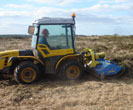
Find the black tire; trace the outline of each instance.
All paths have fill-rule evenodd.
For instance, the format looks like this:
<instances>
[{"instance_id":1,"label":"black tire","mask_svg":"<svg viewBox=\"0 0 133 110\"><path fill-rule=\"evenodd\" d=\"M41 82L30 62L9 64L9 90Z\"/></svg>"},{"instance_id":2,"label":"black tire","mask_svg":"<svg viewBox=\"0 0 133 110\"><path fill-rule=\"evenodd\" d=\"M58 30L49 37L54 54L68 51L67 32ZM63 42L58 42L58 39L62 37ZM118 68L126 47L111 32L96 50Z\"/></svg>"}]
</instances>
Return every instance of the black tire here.
<instances>
[{"instance_id":1,"label":"black tire","mask_svg":"<svg viewBox=\"0 0 133 110\"><path fill-rule=\"evenodd\" d=\"M58 74L59 77L64 80L75 80L80 79L83 73L83 65L79 62L75 60L70 60L72 61L67 61L62 64L60 68L60 70Z\"/></svg>"},{"instance_id":2,"label":"black tire","mask_svg":"<svg viewBox=\"0 0 133 110\"><path fill-rule=\"evenodd\" d=\"M24 84L30 84L34 82L39 79L40 73L38 68L37 65L36 65L31 62L26 61L21 63L17 66L16 67L14 71L14 77L17 82Z\"/></svg>"}]
</instances>

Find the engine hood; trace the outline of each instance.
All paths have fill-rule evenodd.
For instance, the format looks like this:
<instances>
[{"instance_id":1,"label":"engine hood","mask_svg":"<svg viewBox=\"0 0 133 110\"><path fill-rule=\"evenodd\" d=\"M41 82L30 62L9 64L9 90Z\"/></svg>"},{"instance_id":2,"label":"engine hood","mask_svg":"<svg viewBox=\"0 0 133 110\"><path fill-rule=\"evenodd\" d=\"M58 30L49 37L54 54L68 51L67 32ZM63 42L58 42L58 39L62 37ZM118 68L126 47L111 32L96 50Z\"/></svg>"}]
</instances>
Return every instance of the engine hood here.
<instances>
[{"instance_id":1,"label":"engine hood","mask_svg":"<svg viewBox=\"0 0 133 110\"><path fill-rule=\"evenodd\" d=\"M33 54L32 50L28 49L29 50L12 50L4 51L0 52L0 70L5 69L3 68L8 67L12 65L12 63L8 63L8 62L12 57L21 56L33 56Z\"/></svg>"},{"instance_id":2,"label":"engine hood","mask_svg":"<svg viewBox=\"0 0 133 110\"><path fill-rule=\"evenodd\" d=\"M12 50L4 51L0 52L0 57L7 57L20 56L33 56L33 53L31 49L28 49L24 50Z\"/></svg>"},{"instance_id":3,"label":"engine hood","mask_svg":"<svg viewBox=\"0 0 133 110\"><path fill-rule=\"evenodd\" d=\"M4 51L0 52L0 57L7 57L18 56L19 54L19 50L7 50L9 51Z\"/></svg>"},{"instance_id":4,"label":"engine hood","mask_svg":"<svg viewBox=\"0 0 133 110\"><path fill-rule=\"evenodd\" d=\"M9 66L11 66L11 64L8 64L8 60L12 57L15 56L19 56L19 50L11 50L7 51L4 51L0 52L0 70L1 70Z\"/></svg>"}]
</instances>

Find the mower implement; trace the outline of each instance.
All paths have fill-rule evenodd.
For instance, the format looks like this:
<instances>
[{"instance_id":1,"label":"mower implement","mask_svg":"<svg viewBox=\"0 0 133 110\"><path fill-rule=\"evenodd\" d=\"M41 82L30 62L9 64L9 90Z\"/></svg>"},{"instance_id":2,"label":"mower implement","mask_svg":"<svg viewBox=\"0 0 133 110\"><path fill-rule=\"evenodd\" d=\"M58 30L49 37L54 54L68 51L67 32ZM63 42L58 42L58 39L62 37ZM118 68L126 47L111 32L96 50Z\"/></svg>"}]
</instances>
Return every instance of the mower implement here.
<instances>
[{"instance_id":1,"label":"mower implement","mask_svg":"<svg viewBox=\"0 0 133 110\"><path fill-rule=\"evenodd\" d=\"M75 40L75 14L73 13L71 18L52 18L44 17L40 19L35 20L35 22L33 22L32 26L29 26L28 33L32 35L32 49L24 50L12 50L8 51L0 52L0 73L3 74L5 73L13 75L15 80L20 83L29 84L34 82L39 79L40 74L57 74L61 79L66 80L66 79L71 80L80 79L83 74L85 69L87 72L92 74L101 79L112 76L117 77L123 74L125 68L118 65L109 61L104 59L105 55L103 52L99 53L94 52L90 49L84 49L82 53L80 53L76 51Z\"/></svg>"},{"instance_id":2,"label":"mower implement","mask_svg":"<svg viewBox=\"0 0 133 110\"><path fill-rule=\"evenodd\" d=\"M95 53L90 49L86 49L88 50L85 50L86 55L84 56L90 56L88 59L86 66L86 70L93 75L100 79L103 79L109 77L107 78L111 77L109 78L115 78L120 76L124 74L123 73L125 72L125 67L120 66L117 64L113 62L109 61L103 58L105 57L105 56L103 52L101 53L95 54L97 53L93 54ZM88 53L89 55L86 54Z\"/></svg>"}]
</instances>

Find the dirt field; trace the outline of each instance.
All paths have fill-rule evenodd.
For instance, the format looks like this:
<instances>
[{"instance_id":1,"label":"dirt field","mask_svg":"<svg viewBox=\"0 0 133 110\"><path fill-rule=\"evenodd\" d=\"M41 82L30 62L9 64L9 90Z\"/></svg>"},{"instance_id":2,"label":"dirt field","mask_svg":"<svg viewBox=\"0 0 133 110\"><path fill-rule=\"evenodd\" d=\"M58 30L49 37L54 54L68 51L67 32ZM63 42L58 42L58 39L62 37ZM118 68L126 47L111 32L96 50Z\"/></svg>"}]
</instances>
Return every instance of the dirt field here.
<instances>
[{"instance_id":1,"label":"dirt field","mask_svg":"<svg viewBox=\"0 0 133 110\"><path fill-rule=\"evenodd\" d=\"M77 50L81 52L83 48L91 48L97 52L104 51L106 54L106 58L116 62L127 67L126 75L118 79L106 80L101 81L97 79L90 75L86 74L84 76L81 80L77 81L62 81L55 76L49 75L50 76L45 76L39 81L35 83L30 85L26 85L18 84L12 79L0 80L0 109L19 110L133 110L133 37L77 37ZM0 51L14 49L21 49L30 48L31 38L0 38Z\"/></svg>"}]
</instances>

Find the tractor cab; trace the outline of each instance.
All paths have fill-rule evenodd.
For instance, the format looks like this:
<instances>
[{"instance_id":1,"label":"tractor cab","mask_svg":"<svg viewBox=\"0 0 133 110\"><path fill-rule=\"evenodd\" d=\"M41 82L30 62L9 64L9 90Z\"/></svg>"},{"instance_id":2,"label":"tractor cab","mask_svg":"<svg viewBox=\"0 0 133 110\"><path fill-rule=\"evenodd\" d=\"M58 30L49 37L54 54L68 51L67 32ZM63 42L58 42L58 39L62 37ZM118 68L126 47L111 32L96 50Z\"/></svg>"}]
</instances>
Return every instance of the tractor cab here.
<instances>
[{"instance_id":1,"label":"tractor cab","mask_svg":"<svg viewBox=\"0 0 133 110\"><path fill-rule=\"evenodd\" d=\"M60 55L73 54L75 51L75 34L74 36L75 30L75 23L74 19L62 18L52 18L44 17L44 18L36 20L33 24L33 26L30 26L29 29L29 33L32 33L32 48L36 49L41 53L44 58L53 56L58 55L56 56Z\"/></svg>"}]
</instances>

